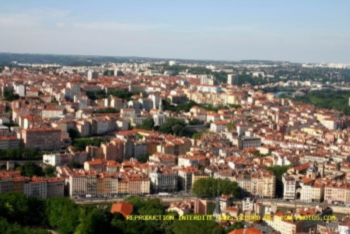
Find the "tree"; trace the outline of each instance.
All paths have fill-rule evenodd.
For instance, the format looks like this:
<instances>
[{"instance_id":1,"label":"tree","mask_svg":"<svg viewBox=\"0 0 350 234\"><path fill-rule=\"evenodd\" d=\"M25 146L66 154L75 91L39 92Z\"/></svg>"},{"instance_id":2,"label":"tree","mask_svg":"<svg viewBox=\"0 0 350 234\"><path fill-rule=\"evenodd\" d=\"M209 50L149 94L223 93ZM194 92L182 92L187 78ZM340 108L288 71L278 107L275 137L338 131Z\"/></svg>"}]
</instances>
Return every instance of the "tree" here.
<instances>
[{"instance_id":1,"label":"tree","mask_svg":"<svg viewBox=\"0 0 350 234\"><path fill-rule=\"evenodd\" d=\"M108 107L110 108L105 108L99 109L94 111L94 113L102 114L103 113L117 113L118 111L114 108Z\"/></svg>"},{"instance_id":2,"label":"tree","mask_svg":"<svg viewBox=\"0 0 350 234\"><path fill-rule=\"evenodd\" d=\"M109 218L105 211L100 209L94 208L91 209L87 208L81 208L80 211L80 216L79 218L80 222L76 229L75 234L87 234L104 233L108 233L109 231Z\"/></svg>"},{"instance_id":3,"label":"tree","mask_svg":"<svg viewBox=\"0 0 350 234\"><path fill-rule=\"evenodd\" d=\"M77 205L71 200L67 198L61 197L57 197L55 198L51 198L46 201L46 213L48 220L50 226L55 229L61 234L73 234L75 230L79 223L79 210Z\"/></svg>"},{"instance_id":4,"label":"tree","mask_svg":"<svg viewBox=\"0 0 350 234\"><path fill-rule=\"evenodd\" d=\"M74 139L72 144L76 151L81 151L85 150L88 145L96 146L100 147L101 144L109 141L108 137L91 138L87 137L89 138L78 138Z\"/></svg>"},{"instance_id":5,"label":"tree","mask_svg":"<svg viewBox=\"0 0 350 234\"><path fill-rule=\"evenodd\" d=\"M79 136L79 133L76 129L70 128L68 131L70 138L73 140Z\"/></svg>"},{"instance_id":6,"label":"tree","mask_svg":"<svg viewBox=\"0 0 350 234\"><path fill-rule=\"evenodd\" d=\"M148 160L149 159L149 155L143 155L139 157L138 156L138 161L141 163L146 163Z\"/></svg>"},{"instance_id":7,"label":"tree","mask_svg":"<svg viewBox=\"0 0 350 234\"><path fill-rule=\"evenodd\" d=\"M142 123L139 127L139 128L147 130L152 130L154 127L154 119L152 118L148 118L144 119Z\"/></svg>"},{"instance_id":8,"label":"tree","mask_svg":"<svg viewBox=\"0 0 350 234\"><path fill-rule=\"evenodd\" d=\"M131 98L133 94L130 92L126 90L116 90L109 92L108 95L112 95L112 96L120 98L124 100L128 100L127 101L131 100Z\"/></svg>"},{"instance_id":9,"label":"tree","mask_svg":"<svg viewBox=\"0 0 350 234\"><path fill-rule=\"evenodd\" d=\"M54 167L50 165L46 165L44 169L45 176L50 177L54 177L55 175L55 167Z\"/></svg>"},{"instance_id":10,"label":"tree","mask_svg":"<svg viewBox=\"0 0 350 234\"><path fill-rule=\"evenodd\" d=\"M221 180L223 179L206 178L205 178L197 180L193 185L193 187L192 191L196 196L203 197L213 197L217 196L217 191L220 194L232 195L233 197L237 198L241 196L241 190L237 183L229 180L227 179Z\"/></svg>"},{"instance_id":11,"label":"tree","mask_svg":"<svg viewBox=\"0 0 350 234\"><path fill-rule=\"evenodd\" d=\"M223 228L219 227L214 220L196 221L195 222L191 221L187 221L175 220L173 226L173 230L175 234L180 234L197 233L216 234L220 234L224 233L224 232Z\"/></svg>"},{"instance_id":12,"label":"tree","mask_svg":"<svg viewBox=\"0 0 350 234\"><path fill-rule=\"evenodd\" d=\"M189 122L189 125L198 125L203 124L203 121L202 121L198 119L194 118L195 119L191 119Z\"/></svg>"},{"instance_id":13,"label":"tree","mask_svg":"<svg viewBox=\"0 0 350 234\"><path fill-rule=\"evenodd\" d=\"M185 133L185 128L186 124L183 119L167 118L165 122L160 126L159 131L163 133L176 135L177 136L183 136Z\"/></svg>"},{"instance_id":14,"label":"tree","mask_svg":"<svg viewBox=\"0 0 350 234\"><path fill-rule=\"evenodd\" d=\"M4 98L4 100L9 101L11 101L19 99L19 95L15 94L14 94L13 90L11 90L5 89L3 94Z\"/></svg>"},{"instance_id":15,"label":"tree","mask_svg":"<svg viewBox=\"0 0 350 234\"><path fill-rule=\"evenodd\" d=\"M43 169L39 166L32 162L26 162L21 168L21 174L24 176L32 177L35 176L43 176L44 174Z\"/></svg>"},{"instance_id":16,"label":"tree","mask_svg":"<svg viewBox=\"0 0 350 234\"><path fill-rule=\"evenodd\" d=\"M235 127L235 124L232 122L230 122L227 126L228 131L232 131Z\"/></svg>"},{"instance_id":17,"label":"tree","mask_svg":"<svg viewBox=\"0 0 350 234\"><path fill-rule=\"evenodd\" d=\"M201 133L195 133L192 135L192 139L200 139L201 137Z\"/></svg>"}]
</instances>

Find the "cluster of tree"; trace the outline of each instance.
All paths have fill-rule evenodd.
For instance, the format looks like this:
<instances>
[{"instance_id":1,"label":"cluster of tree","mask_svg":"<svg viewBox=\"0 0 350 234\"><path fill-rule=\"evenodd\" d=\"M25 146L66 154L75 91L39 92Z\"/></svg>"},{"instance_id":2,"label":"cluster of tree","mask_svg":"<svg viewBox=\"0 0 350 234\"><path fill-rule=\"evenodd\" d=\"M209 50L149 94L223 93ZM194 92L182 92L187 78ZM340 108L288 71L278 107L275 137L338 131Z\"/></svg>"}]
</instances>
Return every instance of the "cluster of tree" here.
<instances>
[{"instance_id":1,"label":"cluster of tree","mask_svg":"<svg viewBox=\"0 0 350 234\"><path fill-rule=\"evenodd\" d=\"M149 159L149 155L143 155L139 157L138 156L138 161L141 163L146 163L148 160Z\"/></svg>"},{"instance_id":2,"label":"cluster of tree","mask_svg":"<svg viewBox=\"0 0 350 234\"><path fill-rule=\"evenodd\" d=\"M231 195L235 198L239 198L242 196L241 189L237 183L226 179L203 178L198 180L193 184L193 188L192 191L196 196L203 197L214 197L218 195L219 192L220 196L222 194Z\"/></svg>"},{"instance_id":3,"label":"cluster of tree","mask_svg":"<svg viewBox=\"0 0 350 234\"><path fill-rule=\"evenodd\" d=\"M278 166L267 167L266 169L272 172L276 177L276 196L278 197L282 197L283 195L283 187L282 176L290 167L291 169L291 165L284 166L280 166L276 165Z\"/></svg>"},{"instance_id":4,"label":"cluster of tree","mask_svg":"<svg viewBox=\"0 0 350 234\"><path fill-rule=\"evenodd\" d=\"M192 136L192 139L200 139L202 135L200 132L196 132L198 133L194 133Z\"/></svg>"},{"instance_id":5,"label":"cluster of tree","mask_svg":"<svg viewBox=\"0 0 350 234\"><path fill-rule=\"evenodd\" d=\"M113 91L108 92L108 95L111 95L118 98L122 98L121 99L129 101L133 95L134 94L126 90L115 90Z\"/></svg>"},{"instance_id":6,"label":"cluster of tree","mask_svg":"<svg viewBox=\"0 0 350 234\"><path fill-rule=\"evenodd\" d=\"M146 118L138 128L144 129L147 130L153 130L154 128L155 123L153 119L154 118L149 118L151 117L147 118Z\"/></svg>"},{"instance_id":7,"label":"cluster of tree","mask_svg":"<svg viewBox=\"0 0 350 234\"><path fill-rule=\"evenodd\" d=\"M196 118L189 120L188 124L191 125L197 125L204 124L204 121L200 120Z\"/></svg>"},{"instance_id":8,"label":"cluster of tree","mask_svg":"<svg viewBox=\"0 0 350 234\"><path fill-rule=\"evenodd\" d=\"M320 91L313 91L309 92L306 96L300 97L295 97L294 100L314 105L315 107L320 108L333 109L341 111L346 115L350 115L350 108L348 104L348 102L350 95L350 91L339 91L324 90Z\"/></svg>"},{"instance_id":9,"label":"cluster of tree","mask_svg":"<svg viewBox=\"0 0 350 234\"><path fill-rule=\"evenodd\" d=\"M176 105L171 104L169 100L165 100L163 99L162 101L163 109L178 113L183 112L189 112L192 107L198 105L197 103L191 100L184 103L179 104L175 106Z\"/></svg>"},{"instance_id":10,"label":"cluster of tree","mask_svg":"<svg viewBox=\"0 0 350 234\"><path fill-rule=\"evenodd\" d=\"M187 136L188 133L187 133L185 128L186 124L184 120L180 119L172 118L167 118L165 122L159 128L159 132L161 132L167 134L172 134L178 136Z\"/></svg>"},{"instance_id":11,"label":"cluster of tree","mask_svg":"<svg viewBox=\"0 0 350 234\"><path fill-rule=\"evenodd\" d=\"M98 148L101 144L102 143L108 142L110 140L106 137L100 137L96 138L76 138L74 139L72 144L75 150L80 151L82 151L86 149L86 146L90 145L93 146L98 146Z\"/></svg>"},{"instance_id":12,"label":"cluster of tree","mask_svg":"<svg viewBox=\"0 0 350 234\"><path fill-rule=\"evenodd\" d=\"M107 113L116 113L118 112L115 108L107 107L109 108L105 108L99 109L94 111L94 113L100 113L98 114Z\"/></svg>"},{"instance_id":13,"label":"cluster of tree","mask_svg":"<svg viewBox=\"0 0 350 234\"><path fill-rule=\"evenodd\" d=\"M217 112L222 109L228 109L228 106L216 106L214 107L213 105L209 104L200 104L202 105L198 105L202 108L208 111L212 111Z\"/></svg>"},{"instance_id":14,"label":"cluster of tree","mask_svg":"<svg viewBox=\"0 0 350 234\"><path fill-rule=\"evenodd\" d=\"M235 129L236 126L235 125L233 122L230 122L227 126L228 131L233 131L231 130Z\"/></svg>"},{"instance_id":15,"label":"cluster of tree","mask_svg":"<svg viewBox=\"0 0 350 234\"><path fill-rule=\"evenodd\" d=\"M15 93L11 90L9 90L5 89L3 94L4 100L9 101L17 100L19 99L19 95L17 94L13 94Z\"/></svg>"},{"instance_id":16,"label":"cluster of tree","mask_svg":"<svg viewBox=\"0 0 350 234\"><path fill-rule=\"evenodd\" d=\"M12 149L0 150L0 160L38 160L42 159L42 153L35 149L19 148L17 149Z\"/></svg>"},{"instance_id":17,"label":"cluster of tree","mask_svg":"<svg viewBox=\"0 0 350 234\"><path fill-rule=\"evenodd\" d=\"M0 233L17 233L32 234L36 233L41 234L48 233L48 230L54 230L61 234L79 234L110 233L133 234L137 233L150 234L176 234L199 233L223 234L242 227L242 223L236 223L225 230L222 226L217 225L215 221L211 220L203 221L179 221L177 213L167 213L159 199L149 199L145 200L136 196L132 196L125 199L125 201L133 205L133 215L174 215L176 220L134 221L128 221L119 213L110 214L110 205L103 207L99 207L94 205L86 206L78 205L68 198L61 197L51 198L45 200L34 197L26 197L24 194L14 193L0 195Z\"/></svg>"},{"instance_id":18,"label":"cluster of tree","mask_svg":"<svg viewBox=\"0 0 350 234\"><path fill-rule=\"evenodd\" d=\"M111 95L115 97L121 98L121 99L129 101L129 99L130 101L133 94L130 92L126 90L114 90L107 93L106 92L105 90L102 90L94 92L92 91L87 91L86 94L90 100L94 100L106 98L107 96Z\"/></svg>"},{"instance_id":19,"label":"cluster of tree","mask_svg":"<svg viewBox=\"0 0 350 234\"><path fill-rule=\"evenodd\" d=\"M106 92L104 90L100 90L95 92L93 91L87 91L86 94L89 99L94 101L94 100L106 98L107 96Z\"/></svg>"},{"instance_id":20,"label":"cluster of tree","mask_svg":"<svg viewBox=\"0 0 350 234\"><path fill-rule=\"evenodd\" d=\"M17 166L16 169L17 170L21 171L21 175L24 176L28 177L39 176L54 177L55 175L55 169L53 166L47 165L43 168L39 166L33 162L27 162L22 166Z\"/></svg>"}]
</instances>

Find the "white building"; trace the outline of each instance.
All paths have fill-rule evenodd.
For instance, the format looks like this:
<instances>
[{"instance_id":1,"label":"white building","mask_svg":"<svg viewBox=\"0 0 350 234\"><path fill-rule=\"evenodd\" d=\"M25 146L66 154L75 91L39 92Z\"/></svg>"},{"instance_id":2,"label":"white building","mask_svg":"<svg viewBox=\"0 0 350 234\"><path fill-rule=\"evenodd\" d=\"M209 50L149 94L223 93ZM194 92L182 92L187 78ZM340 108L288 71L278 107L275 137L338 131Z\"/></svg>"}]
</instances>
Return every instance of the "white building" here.
<instances>
[{"instance_id":1,"label":"white building","mask_svg":"<svg viewBox=\"0 0 350 234\"><path fill-rule=\"evenodd\" d=\"M162 168L156 168L155 171L150 173L149 176L151 184L151 187L154 192L167 191L175 191L177 190L178 176L176 172L174 171Z\"/></svg>"},{"instance_id":2,"label":"white building","mask_svg":"<svg viewBox=\"0 0 350 234\"><path fill-rule=\"evenodd\" d=\"M173 60L172 60L170 61L169 62L169 66L173 66L177 64L177 61Z\"/></svg>"},{"instance_id":3,"label":"white building","mask_svg":"<svg viewBox=\"0 0 350 234\"><path fill-rule=\"evenodd\" d=\"M245 212L245 211L252 212L254 209L254 201L252 200L248 197L242 200L242 211Z\"/></svg>"},{"instance_id":4,"label":"white building","mask_svg":"<svg viewBox=\"0 0 350 234\"><path fill-rule=\"evenodd\" d=\"M284 186L283 193L283 198L289 200L293 200L296 198L296 194L297 182L295 178L291 176L284 175L282 176L283 188Z\"/></svg>"},{"instance_id":5,"label":"white building","mask_svg":"<svg viewBox=\"0 0 350 234\"><path fill-rule=\"evenodd\" d=\"M54 166L60 166L61 164L61 155L59 154L44 154L43 157L43 163L46 164Z\"/></svg>"},{"instance_id":6,"label":"white building","mask_svg":"<svg viewBox=\"0 0 350 234\"><path fill-rule=\"evenodd\" d=\"M154 122L155 124L153 125L158 126L164 125L163 124L166 120L166 116L163 112L162 103L162 99L160 99L159 104L159 109L158 113L153 115Z\"/></svg>"},{"instance_id":7,"label":"white building","mask_svg":"<svg viewBox=\"0 0 350 234\"><path fill-rule=\"evenodd\" d=\"M204 85L214 85L215 83L215 77L212 75L201 75L201 84Z\"/></svg>"},{"instance_id":8,"label":"white building","mask_svg":"<svg viewBox=\"0 0 350 234\"><path fill-rule=\"evenodd\" d=\"M16 93L21 97L25 97L26 95L26 86L22 84L17 85L15 84L14 83L14 87L15 93Z\"/></svg>"},{"instance_id":9,"label":"white building","mask_svg":"<svg viewBox=\"0 0 350 234\"><path fill-rule=\"evenodd\" d=\"M94 71L90 70L89 70L87 74L88 81L89 80L97 79L98 77L98 73Z\"/></svg>"},{"instance_id":10,"label":"white building","mask_svg":"<svg viewBox=\"0 0 350 234\"><path fill-rule=\"evenodd\" d=\"M226 130L227 129L227 125L230 123L227 121L217 121L210 124L210 130L214 132L221 132Z\"/></svg>"},{"instance_id":11,"label":"white building","mask_svg":"<svg viewBox=\"0 0 350 234\"><path fill-rule=\"evenodd\" d=\"M236 74L228 74L227 80L227 84L232 85L236 85L237 87L238 83L238 78Z\"/></svg>"}]
</instances>

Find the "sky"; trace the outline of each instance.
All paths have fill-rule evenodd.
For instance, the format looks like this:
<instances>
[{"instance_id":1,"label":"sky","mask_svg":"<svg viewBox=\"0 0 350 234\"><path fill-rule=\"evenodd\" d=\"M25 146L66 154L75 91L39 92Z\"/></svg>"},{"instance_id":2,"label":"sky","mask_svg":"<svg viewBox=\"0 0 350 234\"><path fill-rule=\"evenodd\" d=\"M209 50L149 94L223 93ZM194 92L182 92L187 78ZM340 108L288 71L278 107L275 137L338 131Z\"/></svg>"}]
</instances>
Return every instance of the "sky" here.
<instances>
[{"instance_id":1,"label":"sky","mask_svg":"<svg viewBox=\"0 0 350 234\"><path fill-rule=\"evenodd\" d=\"M58 1L38 0L12 0L10 1L0 1L0 52L54 54L93 55L130 56L183 59L228 60L236 61L250 59L287 61L306 63L350 63L350 0L295 0L291 1L271 0L178 0L174 1L162 0L62 0Z\"/></svg>"}]
</instances>

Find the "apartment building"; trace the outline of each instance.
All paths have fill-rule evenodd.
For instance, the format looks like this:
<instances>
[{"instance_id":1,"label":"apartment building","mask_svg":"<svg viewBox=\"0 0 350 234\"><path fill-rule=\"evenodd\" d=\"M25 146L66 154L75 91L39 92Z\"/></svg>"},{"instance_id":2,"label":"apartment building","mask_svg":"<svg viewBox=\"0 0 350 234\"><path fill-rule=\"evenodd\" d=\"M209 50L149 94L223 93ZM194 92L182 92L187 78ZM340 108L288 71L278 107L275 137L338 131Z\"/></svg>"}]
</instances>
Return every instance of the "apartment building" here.
<instances>
[{"instance_id":1,"label":"apartment building","mask_svg":"<svg viewBox=\"0 0 350 234\"><path fill-rule=\"evenodd\" d=\"M149 178L145 175L141 173L129 172L114 172L110 173L106 172L88 171L81 171L68 171L67 174L69 196L84 196L88 194L92 196L101 195L131 194L150 194L150 182ZM64 175L65 172L60 168L58 169L60 175Z\"/></svg>"},{"instance_id":2,"label":"apartment building","mask_svg":"<svg viewBox=\"0 0 350 234\"><path fill-rule=\"evenodd\" d=\"M25 149L26 148L45 150L59 150L61 147L61 130L53 128L33 128L29 129L23 129L22 133L22 137Z\"/></svg>"},{"instance_id":3,"label":"apartment building","mask_svg":"<svg viewBox=\"0 0 350 234\"><path fill-rule=\"evenodd\" d=\"M270 198L274 198L276 193L276 179L275 175L271 172L267 171L259 171L255 173L252 173L251 180L251 188L249 192L250 192L254 195L259 196Z\"/></svg>"},{"instance_id":4,"label":"apartment building","mask_svg":"<svg viewBox=\"0 0 350 234\"><path fill-rule=\"evenodd\" d=\"M192 179L193 173L199 172L198 171L198 169L193 167L185 167L187 168L182 168L178 170L178 174L179 184L180 189L181 189L187 192L191 191L192 187Z\"/></svg>"},{"instance_id":5,"label":"apartment building","mask_svg":"<svg viewBox=\"0 0 350 234\"><path fill-rule=\"evenodd\" d=\"M225 120L221 121L216 121L210 124L210 130L214 132L221 132L226 130L227 129L227 125L230 123L228 121L224 121Z\"/></svg>"},{"instance_id":6,"label":"apartment building","mask_svg":"<svg viewBox=\"0 0 350 234\"><path fill-rule=\"evenodd\" d=\"M112 160L123 159L124 153L124 143L123 141L119 139L116 139L108 143L105 143L101 144L102 151L105 159L108 160Z\"/></svg>"},{"instance_id":7,"label":"apartment building","mask_svg":"<svg viewBox=\"0 0 350 234\"><path fill-rule=\"evenodd\" d=\"M15 149L19 148L19 141L20 143L19 139L16 138L18 137L12 136L0 136L0 149Z\"/></svg>"},{"instance_id":8,"label":"apartment building","mask_svg":"<svg viewBox=\"0 0 350 234\"><path fill-rule=\"evenodd\" d=\"M149 157L149 162L157 164L161 164L162 165L171 167L176 165L176 161L177 157L174 155L162 154L157 152L150 156Z\"/></svg>"},{"instance_id":9,"label":"apartment building","mask_svg":"<svg viewBox=\"0 0 350 234\"><path fill-rule=\"evenodd\" d=\"M52 107L48 107L42 110L42 118L52 118L57 117L59 116L67 113L66 109Z\"/></svg>"},{"instance_id":10,"label":"apartment building","mask_svg":"<svg viewBox=\"0 0 350 234\"><path fill-rule=\"evenodd\" d=\"M289 200L294 200L296 197L297 181L294 177L286 175L283 175L282 178L283 185L284 187L283 194L283 198Z\"/></svg>"},{"instance_id":11,"label":"apartment building","mask_svg":"<svg viewBox=\"0 0 350 234\"><path fill-rule=\"evenodd\" d=\"M91 133L91 123L87 121L83 120L76 122L76 127L78 132L81 137L85 137L90 135Z\"/></svg>"},{"instance_id":12,"label":"apartment building","mask_svg":"<svg viewBox=\"0 0 350 234\"><path fill-rule=\"evenodd\" d=\"M151 185L151 189L155 192L172 192L177 190L178 177L177 172L167 168L161 167L157 167L153 172L149 173L149 176Z\"/></svg>"},{"instance_id":13,"label":"apartment building","mask_svg":"<svg viewBox=\"0 0 350 234\"><path fill-rule=\"evenodd\" d=\"M324 197L324 201L328 203L337 202L339 202L345 204L350 204L350 185L348 182L344 181L332 181L332 182L325 186Z\"/></svg>"},{"instance_id":14,"label":"apartment building","mask_svg":"<svg viewBox=\"0 0 350 234\"><path fill-rule=\"evenodd\" d=\"M238 145L239 149L253 148L257 148L261 147L261 138L257 137L251 137L243 136L238 138Z\"/></svg>"}]
</instances>

